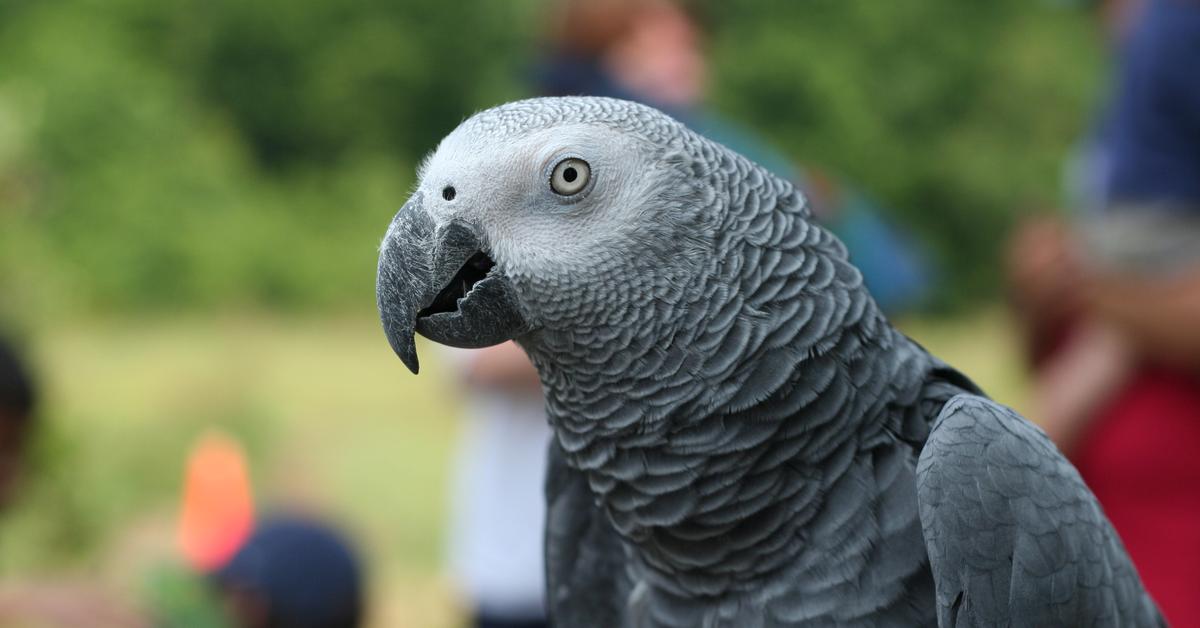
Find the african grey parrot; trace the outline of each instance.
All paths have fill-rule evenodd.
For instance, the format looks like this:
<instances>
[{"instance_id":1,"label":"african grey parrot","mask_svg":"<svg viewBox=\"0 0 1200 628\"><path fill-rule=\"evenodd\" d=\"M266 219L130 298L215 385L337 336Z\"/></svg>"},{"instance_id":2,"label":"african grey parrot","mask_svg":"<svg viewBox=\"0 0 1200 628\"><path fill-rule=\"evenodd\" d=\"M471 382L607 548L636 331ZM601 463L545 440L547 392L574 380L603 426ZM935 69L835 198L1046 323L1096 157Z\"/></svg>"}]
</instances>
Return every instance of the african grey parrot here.
<instances>
[{"instance_id":1,"label":"african grey parrot","mask_svg":"<svg viewBox=\"0 0 1200 628\"><path fill-rule=\"evenodd\" d=\"M985 397L971 381L892 327L873 301L840 241L813 222L801 193L789 183L652 108L620 100L576 97L519 101L478 113L448 135L420 168L418 189L393 219L381 247L376 295L390 345L414 374L418 368L413 332L449 346L482 347L515 338L538 368L554 433L548 470L546 540L548 603L556 627L781 626L1151 626L1164 624L1114 531L1078 474L1037 427Z\"/></svg>"}]
</instances>

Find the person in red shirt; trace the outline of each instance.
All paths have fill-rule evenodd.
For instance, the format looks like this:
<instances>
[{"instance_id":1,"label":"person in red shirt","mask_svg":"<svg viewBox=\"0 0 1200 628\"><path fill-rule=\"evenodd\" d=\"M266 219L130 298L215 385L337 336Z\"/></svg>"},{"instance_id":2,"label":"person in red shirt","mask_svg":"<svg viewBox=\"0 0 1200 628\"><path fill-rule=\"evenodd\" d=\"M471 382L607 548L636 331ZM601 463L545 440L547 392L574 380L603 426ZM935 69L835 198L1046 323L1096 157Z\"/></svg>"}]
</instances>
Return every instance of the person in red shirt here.
<instances>
[{"instance_id":1,"label":"person in red shirt","mask_svg":"<svg viewBox=\"0 0 1200 628\"><path fill-rule=\"evenodd\" d=\"M1109 108L1086 156L1093 188L1081 196L1097 201L1093 207L1084 203L1070 222L1041 219L1019 229L1009 253L1009 277L1016 311L1026 330L1036 369L1032 415L1076 465L1121 536L1146 585L1173 626L1200 626L1200 71L1200 2L1193 0L1146 0L1130 8L1129 2L1108 2L1108 15L1124 15L1118 47L1119 76ZM1111 11L1114 4L1126 4L1122 12Z\"/></svg>"}]
</instances>

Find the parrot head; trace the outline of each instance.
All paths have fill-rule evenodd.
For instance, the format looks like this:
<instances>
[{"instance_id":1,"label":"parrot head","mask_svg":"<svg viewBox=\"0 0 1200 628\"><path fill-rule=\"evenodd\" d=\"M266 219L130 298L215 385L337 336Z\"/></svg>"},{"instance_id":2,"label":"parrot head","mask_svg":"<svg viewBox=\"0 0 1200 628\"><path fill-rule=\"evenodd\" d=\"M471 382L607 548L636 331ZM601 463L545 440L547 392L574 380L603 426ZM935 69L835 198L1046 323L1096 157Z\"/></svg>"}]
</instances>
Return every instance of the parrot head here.
<instances>
[{"instance_id":1,"label":"parrot head","mask_svg":"<svg viewBox=\"0 0 1200 628\"><path fill-rule=\"evenodd\" d=\"M652 108L613 98L535 98L476 113L445 138L421 166L415 191L393 219L381 245L377 283L377 299L385 332L393 349L412 372L419 370L413 333L450 346L478 348L514 339L584 333L599 334L639 325L650 318L655 304L676 302L702 259L713 257L714 215L701 209L711 204L713 191L697 169L702 162L689 153L703 146L679 123Z\"/></svg>"}]
</instances>

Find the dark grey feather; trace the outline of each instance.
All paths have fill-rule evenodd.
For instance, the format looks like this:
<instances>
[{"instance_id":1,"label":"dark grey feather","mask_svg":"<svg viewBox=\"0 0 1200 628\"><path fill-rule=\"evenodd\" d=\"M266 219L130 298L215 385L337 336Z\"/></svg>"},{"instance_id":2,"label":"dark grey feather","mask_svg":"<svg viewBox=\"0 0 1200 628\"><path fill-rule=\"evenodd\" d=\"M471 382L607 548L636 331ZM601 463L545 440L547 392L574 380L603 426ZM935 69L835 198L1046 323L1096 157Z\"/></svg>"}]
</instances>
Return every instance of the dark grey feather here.
<instances>
[{"instance_id":1,"label":"dark grey feather","mask_svg":"<svg viewBox=\"0 0 1200 628\"><path fill-rule=\"evenodd\" d=\"M546 552L547 586L547 605L559 626L625 626L626 603L631 587L626 571L624 549L614 530L607 524L581 474L565 465L561 448L552 441L548 461L546 493L547 498Z\"/></svg>"}]
</instances>

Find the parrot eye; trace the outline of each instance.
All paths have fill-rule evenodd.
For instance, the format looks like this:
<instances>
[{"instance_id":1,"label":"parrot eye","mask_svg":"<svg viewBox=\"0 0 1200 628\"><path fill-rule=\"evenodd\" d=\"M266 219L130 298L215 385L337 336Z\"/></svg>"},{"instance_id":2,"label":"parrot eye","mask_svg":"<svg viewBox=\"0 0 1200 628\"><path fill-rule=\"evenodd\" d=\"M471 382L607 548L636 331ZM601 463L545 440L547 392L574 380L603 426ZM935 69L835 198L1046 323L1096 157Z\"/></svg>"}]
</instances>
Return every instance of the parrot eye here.
<instances>
[{"instance_id":1,"label":"parrot eye","mask_svg":"<svg viewBox=\"0 0 1200 628\"><path fill-rule=\"evenodd\" d=\"M579 193L587 184L590 178L590 166L583 160L576 158L567 158L558 163L551 174L550 185L554 192L563 196L569 196Z\"/></svg>"}]
</instances>

